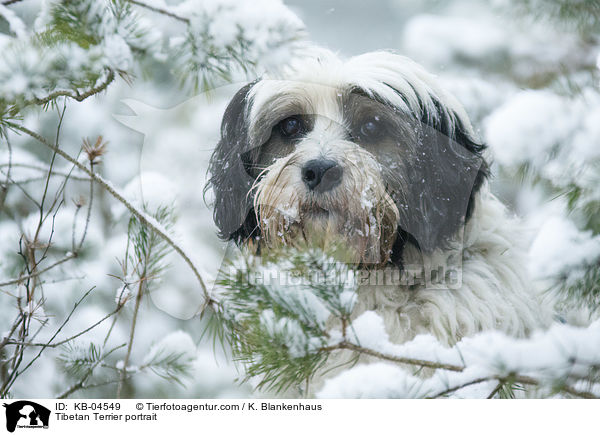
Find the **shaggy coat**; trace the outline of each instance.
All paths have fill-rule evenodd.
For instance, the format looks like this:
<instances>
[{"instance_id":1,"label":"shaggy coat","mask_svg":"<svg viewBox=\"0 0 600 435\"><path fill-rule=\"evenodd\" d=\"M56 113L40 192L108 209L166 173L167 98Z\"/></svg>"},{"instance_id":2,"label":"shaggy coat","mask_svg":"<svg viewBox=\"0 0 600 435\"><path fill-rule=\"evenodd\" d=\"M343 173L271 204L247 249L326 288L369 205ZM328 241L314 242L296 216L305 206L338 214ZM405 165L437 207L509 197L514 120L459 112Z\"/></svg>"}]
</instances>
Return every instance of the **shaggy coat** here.
<instances>
[{"instance_id":1,"label":"shaggy coat","mask_svg":"<svg viewBox=\"0 0 600 435\"><path fill-rule=\"evenodd\" d=\"M373 274L400 272L403 278L387 282L376 279L361 286L354 316L371 309L383 318L391 340L399 344L421 333L429 333L448 345L479 331L497 329L516 337L526 337L532 330L547 326L551 319L550 309L541 302L528 279L518 223L508 215L505 207L489 192L485 146L476 137L467 114L455 98L440 87L432 75L407 58L387 52L374 52L344 60L329 52L321 50L297 60L277 75L264 77L242 88L233 98L224 115L220 141L211 160L211 185L216 197L214 217L222 238L261 250L301 240L319 243L332 237L344 242L352 254L352 260Z\"/></svg>"}]
</instances>

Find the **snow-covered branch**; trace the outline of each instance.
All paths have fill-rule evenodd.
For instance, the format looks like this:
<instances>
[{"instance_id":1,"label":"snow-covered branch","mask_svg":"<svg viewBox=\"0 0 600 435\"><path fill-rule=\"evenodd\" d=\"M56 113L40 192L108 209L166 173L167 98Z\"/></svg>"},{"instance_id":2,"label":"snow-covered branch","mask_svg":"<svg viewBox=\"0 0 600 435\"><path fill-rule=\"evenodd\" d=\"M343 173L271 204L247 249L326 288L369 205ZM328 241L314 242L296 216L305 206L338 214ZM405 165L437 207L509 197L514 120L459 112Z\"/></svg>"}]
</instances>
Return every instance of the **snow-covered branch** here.
<instances>
[{"instance_id":1,"label":"snow-covered branch","mask_svg":"<svg viewBox=\"0 0 600 435\"><path fill-rule=\"evenodd\" d=\"M314 249L305 251L289 247L266 259L251 257L231 263L220 283L224 290L219 297L222 319L236 358L243 362L249 377L257 377L258 386L277 390L300 388L310 379L321 379L328 360L334 357L335 367L347 365L347 370L325 381L317 397L433 397L459 395L486 398L500 386L519 385L526 388L529 393L545 397L559 394L578 397L595 398L600 394L600 348L589 343L600 343L600 320L585 329L566 325L556 325L549 330L537 332L527 339L515 339L496 331L486 332L463 339L451 347L443 345L430 335L421 335L403 344L390 343L382 318L374 312L352 313L358 287L354 269L336 261L334 256Z\"/></svg>"},{"instance_id":2,"label":"snow-covered branch","mask_svg":"<svg viewBox=\"0 0 600 435\"><path fill-rule=\"evenodd\" d=\"M99 174L92 171L73 157L58 147L47 140L42 136L19 124L7 123L12 128L22 132L30 136L56 153L88 175L90 179L96 182L121 203L134 215L139 219L167 243L171 246L171 248L181 256L189 266L196 278L206 298L205 306L210 305L212 300L209 295L208 290L198 269L189 256L180 245L175 242L168 232L158 221L136 205L127 200L123 194L119 192L117 188ZM20 278L9 283L20 282Z\"/></svg>"}]
</instances>

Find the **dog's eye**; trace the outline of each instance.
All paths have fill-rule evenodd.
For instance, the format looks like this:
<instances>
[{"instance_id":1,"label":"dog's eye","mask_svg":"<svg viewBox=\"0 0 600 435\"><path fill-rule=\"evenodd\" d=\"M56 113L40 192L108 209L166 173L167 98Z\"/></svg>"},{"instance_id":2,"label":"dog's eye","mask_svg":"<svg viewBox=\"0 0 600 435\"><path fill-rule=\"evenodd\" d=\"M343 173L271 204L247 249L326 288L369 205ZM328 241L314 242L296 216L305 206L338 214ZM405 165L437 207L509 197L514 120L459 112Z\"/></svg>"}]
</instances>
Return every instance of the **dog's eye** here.
<instances>
[{"instance_id":1,"label":"dog's eye","mask_svg":"<svg viewBox=\"0 0 600 435\"><path fill-rule=\"evenodd\" d=\"M301 118L296 116L286 118L279 123L279 128L283 136L287 138L296 138L301 135L304 131L304 124Z\"/></svg>"},{"instance_id":2,"label":"dog's eye","mask_svg":"<svg viewBox=\"0 0 600 435\"><path fill-rule=\"evenodd\" d=\"M383 123L378 116L374 116L374 117L366 119L360 126L360 135L363 139L370 140L375 140L379 139L383 136L385 129Z\"/></svg>"}]
</instances>

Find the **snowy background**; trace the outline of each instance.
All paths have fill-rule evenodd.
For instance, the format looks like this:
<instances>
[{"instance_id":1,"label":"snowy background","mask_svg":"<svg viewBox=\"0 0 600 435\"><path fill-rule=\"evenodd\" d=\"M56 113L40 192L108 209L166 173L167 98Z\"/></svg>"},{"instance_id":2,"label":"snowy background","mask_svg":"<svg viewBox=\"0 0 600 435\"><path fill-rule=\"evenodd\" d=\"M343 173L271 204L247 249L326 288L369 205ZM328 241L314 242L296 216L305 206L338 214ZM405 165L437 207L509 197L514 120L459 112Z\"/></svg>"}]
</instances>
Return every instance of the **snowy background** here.
<instances>
[{"instance_id":1,"label":"snowy background","mask_svg":"<svg viewBox=\"0 0 600 435\"><path fill-rule=\"evenodd\" d=\"M517 6L537 2L483 1L431 1L381 0L376 2L295 0L285 3L305 25L309 39L347 56L378 49L393 49L422 63L464 104L477 131L490 146L494 162L493 189L525 222L531 247L530 270L540 286L551 287L556 276L577 280L576 271L597 263L600 256L599 222L589 217L600 198L600 100L598 85L600 62L597 26L580 34L581 23L560 25L550 19L532 19ZM206 278L214 276L226 248L217 238L210 208L210 193L204 199L208 159L217 141L221 115L230 96L242 85L242 80L199 95L169 74L166 65L158 63L153 77L137 76L129 82L119 78L101 95L67 106L61 133L61 144L76 156L83 137L94 138L101 134L109 145L98 170L132 200L152 205L173 204L178 220L173 229ZM130 364L139 367L165 349L180 353L193 369L181 384L166 381L152 371L131 377L126 394L135 397L244 397L252 394L250 386L235 382L242 374L202 332L206 326L197 316L203 301L193 275L179 257L170 254L168 271L141 306ZM77 311L60 336L68 337L106 316L123 286L116 276L126 243L128 211L106 195L98 194L81 257L44 275L44 309L36 314L39 322L48 322L38 339L48 338L84 291L96 287L86 304ZM38 216L28 208L24 190L38 196L41 188L35 181L45 174L35 167L44 167L48 154L24 135L11 134L13 167L11 176L23 189L9 188L4 212L0 208L0 283L14 278L20 259L17 253L21 234L34 232ZM42 357L16 381L11 392L15 397L56 397L71 384L58 362L62 349L47 349ZM74 199L87 193L87 183L71 182L55 221L53 251L69 250L75 209ZM11 13L31 24L43 4L34 0L0 8L0 32L15 34L23 31ZM0 95L33 85L21 82L0 43ZM15 295L20 289L14 286L0 288L0 331L8 331L15 315ZM56 112L24 111L24 123L30 129L51 135L57 119ZM361 395L351 391L351 376L369 376L353 372L329 385L320 396ZM133 305L128 302L110 338L116 343L127 341ZM246 3L240 16L260 17L282 12L265 1ZM74 397L115 397L114 384L75 392ZM178 24L171 19L145 11L166 35ZM229 22L240 15L212 23L216 38L228 39ZM130 61L117 42L107 50L116 66ZM105 322L84 336L85 340L103 341L111 322ZM6 175L7 147L0 139L0 177ZM165 4L184 14L190 3L167 0ZM560 192L575 186L580 194L575 198ZM271 54L265 65L281 62L276 52ZM66 172L71 168L61 160L55 170ZM386 366L390 377L395 377L394 369ZM589 210L585 213L573 212L573 200L577 210ZM81 214L78 229L86 225ZM36 65L21 65L24 71ZM257 32L255 39L267 37Z\"/></svg>"}]
</instances>

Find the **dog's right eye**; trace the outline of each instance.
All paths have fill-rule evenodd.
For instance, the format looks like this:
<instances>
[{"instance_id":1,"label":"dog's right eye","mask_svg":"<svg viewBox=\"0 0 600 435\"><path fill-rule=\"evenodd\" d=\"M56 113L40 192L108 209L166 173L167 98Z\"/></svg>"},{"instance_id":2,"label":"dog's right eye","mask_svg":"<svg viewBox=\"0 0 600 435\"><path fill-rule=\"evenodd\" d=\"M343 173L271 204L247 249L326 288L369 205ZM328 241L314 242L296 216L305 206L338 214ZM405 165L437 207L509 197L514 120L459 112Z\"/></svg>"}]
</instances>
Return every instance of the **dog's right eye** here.
<instances>
[{"instance_id":1,"label":"dog's right eye","mask_svg":"<svg viewBox=\"0 0 600 435\"><path fill-rule=\"evenodd\" d=\"M278 124L280 132L284 137L292 139L299 137L300 135L304 133L305 128L303 120L300 117L294 116L287 118L283 120Z\"/></svg>"},{"instance_id":2,"label":"dog's right eye","mask_svg":"<svg viewBox=\"0 0 600 435\"><path fill-rule=\"evenodd\" d=\"M384 123L379 116L375 116L364 120L360 127L358 136L362 139L369 142L375 142L380 140L384 135L386 131L386 127Z\"/></svg>"}]
</instances>

